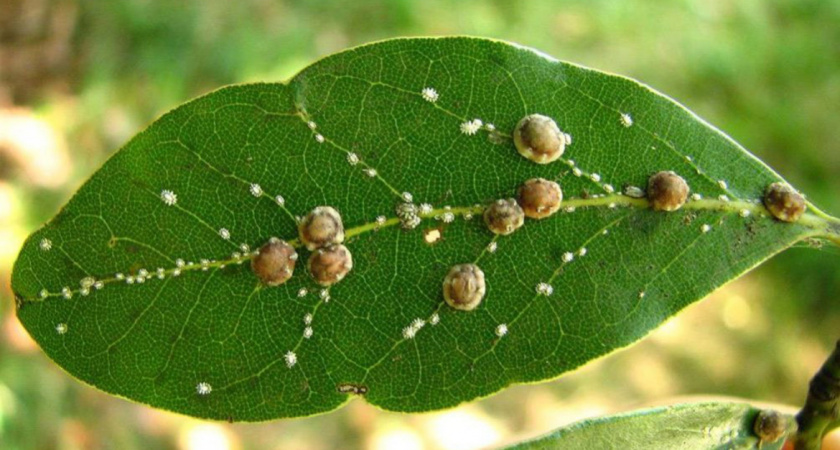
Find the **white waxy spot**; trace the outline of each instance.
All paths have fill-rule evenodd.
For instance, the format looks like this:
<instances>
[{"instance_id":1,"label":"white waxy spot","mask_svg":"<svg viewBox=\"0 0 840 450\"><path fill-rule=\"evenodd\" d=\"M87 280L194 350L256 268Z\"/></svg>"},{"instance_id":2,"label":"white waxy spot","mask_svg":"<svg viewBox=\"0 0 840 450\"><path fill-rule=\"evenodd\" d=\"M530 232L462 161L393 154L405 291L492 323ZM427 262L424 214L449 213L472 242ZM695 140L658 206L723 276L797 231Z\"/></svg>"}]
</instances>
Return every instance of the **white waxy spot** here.
<instances>
[{"instance_id":1,"label":"white waxy spot","mask_svg":"<svg viewBox=\"0 0 840 450\"><path fill-rule=\"evenodd\" d=\"M646 293L644 291L640 291L638 295L638 298L641 299L645 297Z\"/></svg>"},{"instance_id":2,"label":"white waxy spot","mask_svg":"<svg viewBox=\"0 0 840 450\"><path fill-rule=\"evenodd\" d=\"M96 280L92 277L86 277L81 280L80 281L80 286L83 288L89 288L93 286Z\"/></svg>"},{"instance_id":3,"label":"white waxy spot","mask_svg":"<svg viewBox=\"0 0 840 450\"><path fill-rule=\"evenodd\" d=\"M184 260L179 258L180 259L177 259L175 263L176 265L176 267L181 268L185 266L185 262Z\"/></svg>"},{"instance_id":4,"label":"white waxy spot","mask_svg":"<svg viewBox=\"0 0 840 450\"><path fill-rule=\"evenodd\" d=\"M326 289L322 289L319 294L320 298L326 303L329 302L330 298L331 298L328 290Z\"/></svg>"},{"instance_id":5,"label":"white waxy spot","mask_svg":"<svg viewBox=\"0 0 840 450\"><path fill-rule=\"evenodd\" d=\"M102 281L96 281L93 287L97 290L101 290L104 286L104 282Z\"/></svg>"},{"instance_id":6,"label":"white waxy spot","mask_svg":"<svg viewBox=\"0 0 840 450\"><path fill-rule=\"evenodd\" d=\"M536 290L537 294L545 296L551 296L554 290L553 288L550 284L543 282L542 282L537 285Z\"/></svg>"},{"instance_id":7,"label":"white waxy spot","mask_svg":"<svg viewBox=\"0 0 840 450\"><path fill-rule=\"evenodd\" d=\"M417 331L418 330L411 326L409 326L402 329L402 336L406 339L413 339L416 335Z\"/></svg>"},{"instance_id":8,"label":"white waxy spot","mask_svg":"<svg viewBox=\"0 0 840 450\"><path fill-rule=\"evenodd\" d=\"M281 195L277 195L275 198L275 202L280 206L286 205L285 204L285 198Z\"/></svg>"},{"instance_id":9,"label":"white waxy spot","mask_svg":"<svg viewBox=\"0 0 840 450\"><path fill-rule=\"evenodd\" d=\"M594 173L590 175L590 179L594 182L600 182L601 178L599 174L595 173Z\"/></svg>"},{"instance_id":10,"label":"white waxy spot","mask_svg":"<svg viewBox=\"0 0 840 450\"><path fill-rule=\"evenodd\" d=\"M71 290L67 287L63 287L61 292L62 296L66 299L68 299L72 298L73 294Z\"/></svg>"},{"instance_id":11,"label":"white waxy spot","mask_svg":"<svg viewBox=\"0 0 840 450\"><path fill-rule=\"evenodd\" d=\"M258 197L262 195L263 191L260 185L255 183L252 183L249 188L250 192L254 197Z\"/></svg>"},{"instance_id":12,"label":"white waxy spot","mask_svg":"<svg viewBox=\"0 0 840 450\"><path fill-rule=\"evenodd\" d=\"M317 124L313 121L309 121L307 124L308 126L311 130L315 130L317 128Z\"/></svg>"},{"instance_id":13,"label":"white waxy spot","mask_svg":"<svg viewBox=\"0 0 840 450\"><path fill-rule=\"evenodd\" d=\"M306 325L308 325L312 323L313 319L313 317L311 313L306 313L303 319L303 320Z\"/></svg>"},{"instance_id":14,"label":"white waxy spot","mask_svg":"<svg viewBox=\"0 0 840 450\"><path fill-rule=\"evenodd\" d=\"M384 215L381 215L376 217L375 221L378 226L380 226L384 225L387 219L386 218Z\"/></svg>"},{"instance_id":15,"label":"white waxy spot","mask_svg":"<svg viewBox=\"0 0 840 450\"><path fill-rule=\"evenodd\" d=\"M210 394L212 392L212 388L210 384L205 382L201 382L197 384L196 389L197 394L202 396Z\"/></svg>"},{"instance_id":16,"label":"white waxy spot","mask_svg":"<svg viewBox=\"0 0 840 450\"><path fill-rule=\"evenodd\" d=\"M49 294L48 290L44 289L43 289L39 292L39 296L42 300L43 299L49 296Z\"/></svg>"},{"instance_id":17,"label":"white waxy spot","mask_svg":"<svg viewBox=\"0 0 840 450\"><path fill-rule=\"evenodd\" d=\"M578 255L582 257L586 255L587 253L587 248L583 247L579 249L578 254Z\"/></svg>"},{"instance_id":18,"label":"white waxy spot","mask_svg":"<svg viewBox=\"0 0 840 450\"><path fill-rule=\"evenodd\" d=\"M304 297L308 294L308 290L305 288L300 288L298 292L298 297Z\"/></svg>"},{"instance_id":19,"label":"white waxy spot","mask_svg":"<svg viewBox=\"0 0 840 450\"><path fill-rule=\"evenodd\" d=\"M726 181L724 180L720 180L719 179L718 184L722 190L723 188L724 190L728 188L728 185Z\"/></svg>"},{"instance_id":20,"label":"white waxy spot","mask_svg":"<svg viewBox=\"0 0 840 450\"><path fill-rule=\"evenodd\" d=\"M171 206L177 203L177 196L173 191L169 190L162 190L160 196L162 200L166 205Z\"/></svg>"},{"instance_id":21,"label":"white waxy spot","mask_svg":"<svg viewBox=\"0 0 840 450\"><path fill-rule=\"evenodd\" d=\"M56 332L60 335L64 334L68 331L68 327L66 323L58 323L55 327Z\"/></svg>"},{"instance_id":22,"label":"white waxy spot","mask_svg":"<svg viewBox=\"0 0 840 450\"><path fill-rule=\"evenodd\" d=\"M685 157L686 161L691 162L693 162L693 160L692 156L688 155L685 155Z\"/></svg>"},{"instance_id":23,"label":"white waxy spot","mask_svg":"<svg viewBox=\"0 0 840 450\"><path fill-rule=\"evenodd\" d=\"M404 202L411 203L413 200L413 195L409 192L403 192L401 195L402 198Z\"/></svg>"},{"instance_id":24,"label":"white waxy spot","mask_svg":"<svg viewBox=\"0 0 840 450\"><path fill-rule=\"evenodd\" d=\"M503 323L498 325L495 330L495 334L499 337L503 337L504 336L508 333L508 329L507 325Z\"/></svg>"},{"instance_id":25,"label":"white waxy spot","mask_svg":"<svg viewBox=\"0 0 840 450\"><path fill-rule=\"evenodd\" d=\"M426 325L426 323L423 319L417 318L413 320L411 326L412 326L418 329L418 330L422 328Z\"/></svg>"},{"instance_id":26,"label":"white waxy spot","mask_svg":"<svg viewBox=\"0 0 840 450\"><path fill-rule=\"evenodd\" d=\"M464 220L469 221L474 217L472 212L465 212L463 216Z\"/></svg>"},{"instance_id":27,"label":"white waxy spot","mask_svg":"<svg viewBox=\"0 0 840 450\"><path fill-rule=\"evenodd\" d=\"M636 186L631 186L624 187L624 195L633 198L644 198L645 194L644 190Z\"/></svg>"},{"instance_id":28,"label":"white waxy spot","mask_svg":"<svg viewBox=\"0 0 840 450\"><path fill-rule=\"evenodd\" d=\"M313 327L305 327L304 331L303 332L303 336L306 340L307 339L311 338L314 332L312 328Z\"/></svg>"},{"instance_id":29,"label":"white waxy spot","mask_svg":"<svg viewBox=\"0 0 840 450\"><path fill-rule=\"evenodd\" d=\"M429 102L434 103L439 99L439 94L434 88L430 87L425 87L421 92L423 99Z\"/></svg>"},{"instance_id":30,"label":"white waxy spot","mask_svg":"<svg viewBox=\"0 0 840 450\"><path fill-rule=\"evenodd\" d=\"M314 139L319 143L323 143L325 140L324 136L320 134L315 134Z\"/></svg>"},{"instance_id":31,"label":"white waxy spot","mask_svg":"<svg viewBox=\"0 0 840 450\"><path fill-rule=\"evenodd\" d=\"M712 230L711 229L712 227L708 224L703 224L701 227L701 232L703 233L707 233Z\"/></svg>"},{"instance_id":32,"label":"white waxy spot","mask_svg":"<svg viewBox=\"0 0 840 450\"><path fill-rule=\"evenodd\" d=\"M88 288L81 288L79 291L80 295L85 296L89 295L90 291L90 289Z\"/></svg>"},{"instance_id":33,"label":"white waxy spot","mask_svg":"<svg viewBox=\"0 0 840 450\"><path fill-rule=\"evenodd\" d=\"M351 152L347 154L347 160L350 165L353 166L357 165L359 162L359 158L357 154L355 153Z\"/></svg>"},{"instance_id":34,"label":"white waxy spot","mask_svg":"<svg viewBox=\"0 0 840 450\"><path fill-rule=\"evenodd\" d=\"M430 317L429 322L432 326L434 326L438 324L440 320L438 313L435 313Z\"/></svg>"},{"instance_id":35,"label":"white waxy spot","mask_svg":"<svg viewBox=\"0 0 840 450\"><path fill-rule=\"evenodd\" d=\"M286 364L288 368L291 368L296 365L297 361L297 357L295 353L293 351L289 351L285 353L284 358Z\"/></svg>"},{"instance_id":36,"label":"white waxy spot","mask_svg":"<svg viewBox=\"0 0 840 450\"><path fill-rule=\"evenodd\" d=\"M567 263L572 261L574 258L574 254L571 252L567 252L562 255L562 260Z\"/></svg>"},{"instance_id":37,"label":"white waxy spot","mask_svg":"<svg viewBox=\"0 0 840 450\"><path fill-rule=\"evenodd\" d=\"M606 235L609 234L609 230L607 229L606 229L602 231L602 235Z\"/></svg>"},{"instance_id":38,"label":"white waxy spot","mask_svg":"<svg viewBox=\"0 0 840 450\"><path fill-rule=\"evenodd\" d=\"M495 253L498 247L498 246L497 242L493 241L495 242L491 242L487 245L486 250L490 253Z\"/></svg>"},{"instance_id":39,"label":"white waxy spot","mask_svg":"<svg viewBox=\"0 0 840 450\"><path fill-rule=\"evenodd\" d=\"M433 210L433 208L431 204L427 203L422 203L419 208L420 215L421 214L430 214Z\"/></svg>"},{"instance_id":40,"label":"white waxy spot","mask_svg":"<svg viewBox=\"0 0 840 450\"><path fill-rule=\"evenodd\" d=\"M572 171L575 177L581 177L583 173L580 168L574 167Z\"/></svg>"},{"instance_id":41,"label":"white waxy spot","mask_svg":"<svg viewBox=\"0 0 840 450\"><path fill-rule=\"evenodd\" d=\"M691 199L694 201L697 201L702 200L702 195L698 193L695 193L691 195Z\"/></svg>"},{"instance_id":42,"label":"white waxy spot","mask_svg":"<svg viewBox=\"0 0 840 450\"><path fill-rule=\"evenodd\" d=\"M455 218L455 216L453 212L447 211L442 214L441 219L444 223L450 223L454 222Z\"/></svg>"},{"instance_id":43,"label":"white waxy spot","mask_svg":"<svg viewBox=\"0 0 840 450\"><path fill-rule=\"evenodd\" d=\"M479 119L473 119L473 120L465 122L460 125L460 130L463 134L470 135L474 135L482 128L483 122Z\"/></svg>"},{"instance_id":44,"label":"white waxy spot","mask_svg":"<svg viewBox=\"0 0 840 450\"><path fill-rule=\"evenodd\" d=\"M377 176L378 173L376 169L372 168L368 168L364 170L365 175L372 178Z\"/></svg>"},{"instance_id":45,"label":"white waxy spot","mask_svg":"<svg viewBox=\"0 0 840 450\"><path fill-rule=\"evenodd\" d=\"M566 145L571 145L572 143L572 137L571 135L567 133L563 133L566 143ZM573 165L573 162L572 163Z\"/></svg>"},{"instance_id":46,"label":"white waxy spot","mask_svg":"<svg viewBox=\"0 0 840 450\"><path fill-rule=\"evenodd\" d=\"M424 240L427 244L431 244L435 243L440 240L441 236L440 230L436 229L429 229L424 232Z\"/></svg>"},{"instance_id":47,"label":"white waxy spot","mask_svg":"<svg viewBox=\"0 0 840 450\"><path fill-rule=\"evenodd\" d=\"M158 279L164 279L165 277L165 270L162 268L157 268L156 270L156 274Z\"/></svg>"},{"instance_id":48,"label":"white waxy spot","mask_svg":"<svg viewBox=\"0 0 840 450\"><path fill-rule=\"evenodd\" d=\"M564 212L568 213L572 213L577 209L573 206L569 206L564 208Z\"/></svg>"},{"instance_id":49,"label":"white waxy spot","mask_svg":"<svg viewBox=\"0 0 840 450\"><path fill-rule=\"evenodd\" d=\"M174 271L173 269L172 275L173 277L177 277L180 276L181 272L181 269L175 269Z\"/></svg>"},{"instance_id":50,"label":"white waxy spot","mask_svg":"<svg viewBox=\"0 0 840 450\"><path fill-rule=\"evenodd\" d=\"M749 217L751 213L751 211L747 209L742 209L739 213L740 217L745 218Z\"/></svg>"},{"instance_id":51,"label":"white waxy spot","mask_svg":"<svg viewBox=\"0 0 840 450\"><path fill-rule=\"evenodd\" d=\"M246 255L249 253L250 249L249 245L245 243L241 243L239 247L241 252L244 254L242 255Z\"/></svg>"},{"instance_id":52,"label":"white waxy spot","mask_svg":"<svg viewBox=\"0 0 840 450\"><path fill-rule=\"evenodd\" d=\"M611 209L615 209L617 206L617 204L613 202L612 202L608 204L608 208Z\"/></svg>"},{"instance_id":53,"label":"white waxy spot","mask_svg":"<svg viewBox=\"0 0 840 450\"><path fill-rule=\"evenodd\" d=\"M207 271L209 268L210 261L206 259L202 259L200 260L201 270L203 271Z\"/></svg>"},{"instance_id":54,"label":"white waxy spot","mask_svg":"<svg viewBox=\"0 0 840 450\"><path fill-rule=\"evenodd\" d=\"M626 113L622 113L620 117L620 121L622 126L627 127L629 127L633 125L633 120L630 114Z\"/></svg>"},{"instance_id":55,"label":"white waxy spot","mask_svg":"<svg viewBox=\"0 0 840 450\"><path fill-rule=\"evenodd\" d=\"M229 240L230 238L230 232L226 228L222 228L219 230L219 234L221 238L225 240Z\"/></svg>"},{"instance_id":56,"label":"white waxy spot","mask_svg":"<svg viewBox=\"0 0 840 450\"><path fill-rule=\"evenodd\" d=\"M120 281L125 279L125 275L122 273L118 273L115 275L115 279Z\"/></svg>"},{"instance_id":57,"label":"white waxy spot","mask_svg":"<svg viewBox=\"0 0 840 450\"><path fill-rule=\"evenodd\" d=\"M615 190L613 186L609 184L605 184L604 186L603 184L603 189L608 193L613 193Z\"/></svg>"},{"instance_id":58,"label":"white waxy spot","mask_svg":"<svg viewBox=\"0 0 840 450\"><path fill-rule=\"evenodd\" d=\"M40 240L39 244L39 248L43 251L49 251L52 247L52 242L50 239L44 238Z\"/></svg>"},{"instance_id":59,"label":"white waxy spot","mask_svg":"<svg viewBox=\"0 0 840 450\"><path fill-rule=\"evenodd\" d=\"M720 195L718 198L719 201L724 202L728 202L729 200L728 196L724 195Z\"/></svg>"}]
</instances>

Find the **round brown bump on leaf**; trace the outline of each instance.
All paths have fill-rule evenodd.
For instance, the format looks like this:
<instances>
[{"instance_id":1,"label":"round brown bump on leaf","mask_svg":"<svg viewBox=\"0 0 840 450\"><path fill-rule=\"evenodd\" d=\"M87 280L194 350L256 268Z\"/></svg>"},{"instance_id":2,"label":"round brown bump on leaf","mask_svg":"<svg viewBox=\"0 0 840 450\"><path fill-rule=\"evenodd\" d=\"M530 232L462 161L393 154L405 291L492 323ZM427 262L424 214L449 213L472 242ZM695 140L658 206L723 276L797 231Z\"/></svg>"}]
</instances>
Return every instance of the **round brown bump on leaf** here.
<instances>
[{"instance_id":1,"label":"round brown bump on leaf","mask_svg":"<svg viewBox=\"0 0 840 450\"><path fill-rule=\"evenodd\" d=\"M486 292L485 278L484 274L480 268L473 264L454 265L449 271L443 282L443 293L446 303L453 308L458 310L469 311L475 309L481 302Z\"/></svg>"},{"instance_id":2,"label":"round brown bump on leaf","mask_svg":"<svg viewBox=\"0 0 840 450\"><path fill-rule=\"evenodd\" d=\"M672 171L660 171L649 178L647 189L647 196L653 209L659 211L674 211L679 209L686 202L689 192L689 187L684 179Z\"/></svg>"},{"instance_id":3,"label":"round brown bump on leaf","mask_svg":"<svg viewBox=\"0 0 840 450\"><path fill-rule=\"evenodd\" d=\"M541 178L534 178L526 181L518 190L518 202L527 217L535 219L542 219L550 216L557 212L560 208L563 196L562 191L558 183Z\"/></svg>"},{"instance_id":4,"label":"round brown bump on leaf","mask_svg":"<svg viewBox=\"0 0 840 450\"><path fill-rule=\"evenodd\" d=\"M340 244L318 249L312 253L309 259L308 264L309 271L316 282L323 286L328 286L336 283L342 280L349 272L353 267L353 262L351 252L343 245Z\"/></svg>"},{"instance_id":5,"label":"round brown bump on leaf","mask_svg":"<svg viewBox=\"0 0 840 450\"><path fill-rule=\"evenodd\" d=\"M564 153L566 142L566 136L559 128L553 119L539 114L532 114L521 119L516 126L513 136L515 145L519 153L526 158L540 164L547 164L556 160Z\"/></svg>"},{"instance_id":6,"label":"round brown bump on leaf","mask_svg":"<svg viewBox=\"0 0 840 450\"><path fill-rule=\"evenodd\" d=\"M273 237L269 241L260 248L256 255L251 259L251 266L253 271L263 283L269 286L277 286L289 280L292 276L298 256L295 250L291 245L284 241Z\"/></svg>"},{"instance_id":7,"label":"round brown bump on leaf","mask_svg":"<svg viewBox=\"0 0 840 450\"><path fill-rule=\"evenodd\" d=\"M806 206L804 197L793 189L792 187L784 183L777 182L772 184L765 190L764 203L766 208L773 216L782 221L789 222L796 222L801 216L805 212Z\"/></svg>"},{"instance_id":8,"label":"round brown bump on leaf","mask_svg":"<svg viewBox=\"0 0 840 450\"><path fill-rule=\"evenodd\" d=\"M758 412L753 425L753 431L762 443L771 443L777 441L787 433L790 424L790 420L782 414L774 410L765 409Z\"/></svg>"},{"instance_id":9,"label":"round brown bump on leaf","mask_svg":"<svg viewBox=\"0 0 840 450\"><path fill-rule=\"evenodd\" d=\"M490 230L495 234L508 235L512 233L524 224L524 212L514 199L500 199L496 201L484 211L484 220Z\"/></svg>"},{"instance_id":10,"label":"round brown bump on leaf","mask_svg":"<svg viewBox=\"0 0 840 450\"><path fill-rule=\"evenodd\" d=\"M343 243L344 237L344 227L339 213L334 208L327 206L318 206L304 218L299 225L299 233L301 240L309 250L313 250L330 245Z\"/></svg>"}]
</instances>

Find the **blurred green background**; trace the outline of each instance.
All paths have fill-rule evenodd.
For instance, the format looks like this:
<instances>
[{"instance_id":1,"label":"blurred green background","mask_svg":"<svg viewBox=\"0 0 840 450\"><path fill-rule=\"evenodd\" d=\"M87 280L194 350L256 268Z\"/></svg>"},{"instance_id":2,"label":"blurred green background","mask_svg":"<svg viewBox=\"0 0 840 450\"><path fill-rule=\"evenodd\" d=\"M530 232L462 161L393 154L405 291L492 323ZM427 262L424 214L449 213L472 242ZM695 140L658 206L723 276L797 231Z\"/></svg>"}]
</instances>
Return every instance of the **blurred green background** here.
<instances>
[{"instance_id":1,"label":"blurred green background","mask_svg":"<svg viewBox=\"0 0 840 450\"><path fill-rule=\"evenodd\" d=\"M230 0L0 0L0 449L102 449L175 448L179 449L482 448L532 436L577 419L669 400L685 395L722 394L797 405L803 400L808 380L840 335L840 251L810 243L792 249L671 320L643 342L550 383L510 388L501 394L448 411L410 416L379 411L360 400L337 412L312 418L260 424L227 424L204 422L155 410L103 394L67 376L41 353L15 320L9 282L11 266L25 236L51 217L110 154L156 117L184 101L229 83L284 80L320 57L366 42L397 36L470 34L514 41L567 60L636 78L674 97L743 144L829 212L840 212L840 0L573 0L569 1L315 0L310 1Z\"/></svg>"}]
</instances>

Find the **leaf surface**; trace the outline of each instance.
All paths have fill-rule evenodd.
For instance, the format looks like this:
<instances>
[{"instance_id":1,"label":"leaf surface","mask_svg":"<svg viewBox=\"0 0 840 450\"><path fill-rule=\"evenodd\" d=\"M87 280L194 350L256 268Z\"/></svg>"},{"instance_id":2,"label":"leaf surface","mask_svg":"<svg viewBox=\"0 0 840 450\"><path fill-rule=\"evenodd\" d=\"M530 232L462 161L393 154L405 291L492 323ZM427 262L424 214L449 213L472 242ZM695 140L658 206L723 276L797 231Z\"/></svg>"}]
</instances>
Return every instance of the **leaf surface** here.
<instances>
[{"instance_id":1,"label":"leaf surface","mask_svg":"<svg viewBox=\"0 0 840 450\"><path fill-rule=\"evenodd\" d=\"M690 403L650 409L586 420L561 428L539 438L508 447L508 450L575 449L628 449L662 450L681 449L689 450L732 449L752 449L777 450L782 448L786 437L795 430L795 422L792 416L783 416L789 425L781 437L771 442L761 441L754 432L754 423L760 410L746 404L732 403Z\"/></svg>"},{"instance_id":2,"label":"leaf surface","mask_svg":"<svg viewBox=\"0 0 840 450\"><path fill-rule=\"evenodd\" d=\"M54 218L26 241L12 275L21 321L45 352L72 375L105 391L158 407L200 417L252 421L307 415L332 410L357 394L390 411L428 411L486 396L512 384L550 379L635 341L692 302L797 241L811 237L840 235L837 225L817 211L790 225L773 220L759 203L764 188L780 177L725 136L669 99L634 81L564 63L507 43L469 38L391 40L346 51L315 63L288 82L229 86L187 103L160 118L114 155ZM334 206L342 215L355 265L347 278L324 291L307 276L308 251L298 243L296 219L320 204ZM533 176L556 180L565 190L564 210L545 220L531 220L510 236L493 237L481 219L482 209L496 199L513 197L519 185ZM561 161L539 166L519 156L510 137L518 120L532 112L551 116L573 140ZM263 288L249 268L250 253L274 235L296 244L301 257L293 278L281 287ZM662 170L677 171L701 197L674 213L653 212L645 199L620 194L628 185L643 189L650 174ZM441 282L452 264L476 262L487 276L487 296L475 312L454 311L443 303ZM394 211L407 195L421 210L421 223L411 231L402 229ZM551 296L537 293L540 282L550 286Z\"/></svg>"}]
</instances>

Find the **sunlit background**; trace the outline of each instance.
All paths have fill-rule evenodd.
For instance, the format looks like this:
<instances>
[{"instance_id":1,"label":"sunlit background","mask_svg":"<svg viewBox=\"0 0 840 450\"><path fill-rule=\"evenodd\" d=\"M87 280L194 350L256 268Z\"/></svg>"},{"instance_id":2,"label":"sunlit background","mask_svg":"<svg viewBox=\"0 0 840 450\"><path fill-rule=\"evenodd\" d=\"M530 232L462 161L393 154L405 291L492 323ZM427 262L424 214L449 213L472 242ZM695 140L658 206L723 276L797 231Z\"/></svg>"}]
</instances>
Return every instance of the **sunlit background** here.
<instances>
[{"instance_id":1,"label":"sunlit background","mask_svg":"<svg viewBox=\"0 0 840 450\"><path fill-rule=\"evenodd\" d=\"M161 113L191 98L230 83L283 80L322 56L359 44L396 36L469 34L509 40L540 49L559 58L637 78L676 98L738 140L829 212L840 212L840 0L589 0L567 1L315 0L309 1L231 0L0 0L0 449L386 449L466 449L490 447L533 436L578 419L668 401L684 395L723 394L797 405L801 403L810 377L840 335L840 251L806 244L790 250L672 319L640 344L595 362L563 378L538 385L517 386L495 396L443 412L413 415L386 413L357 400L340 411L316 417L259 424L231 424L200 421L147 408L102 393L71 378L46 358L16 321L9 283L11 267L24 238L56 213L78 187L121 145Z\"/></svg>"}]
</instances>

